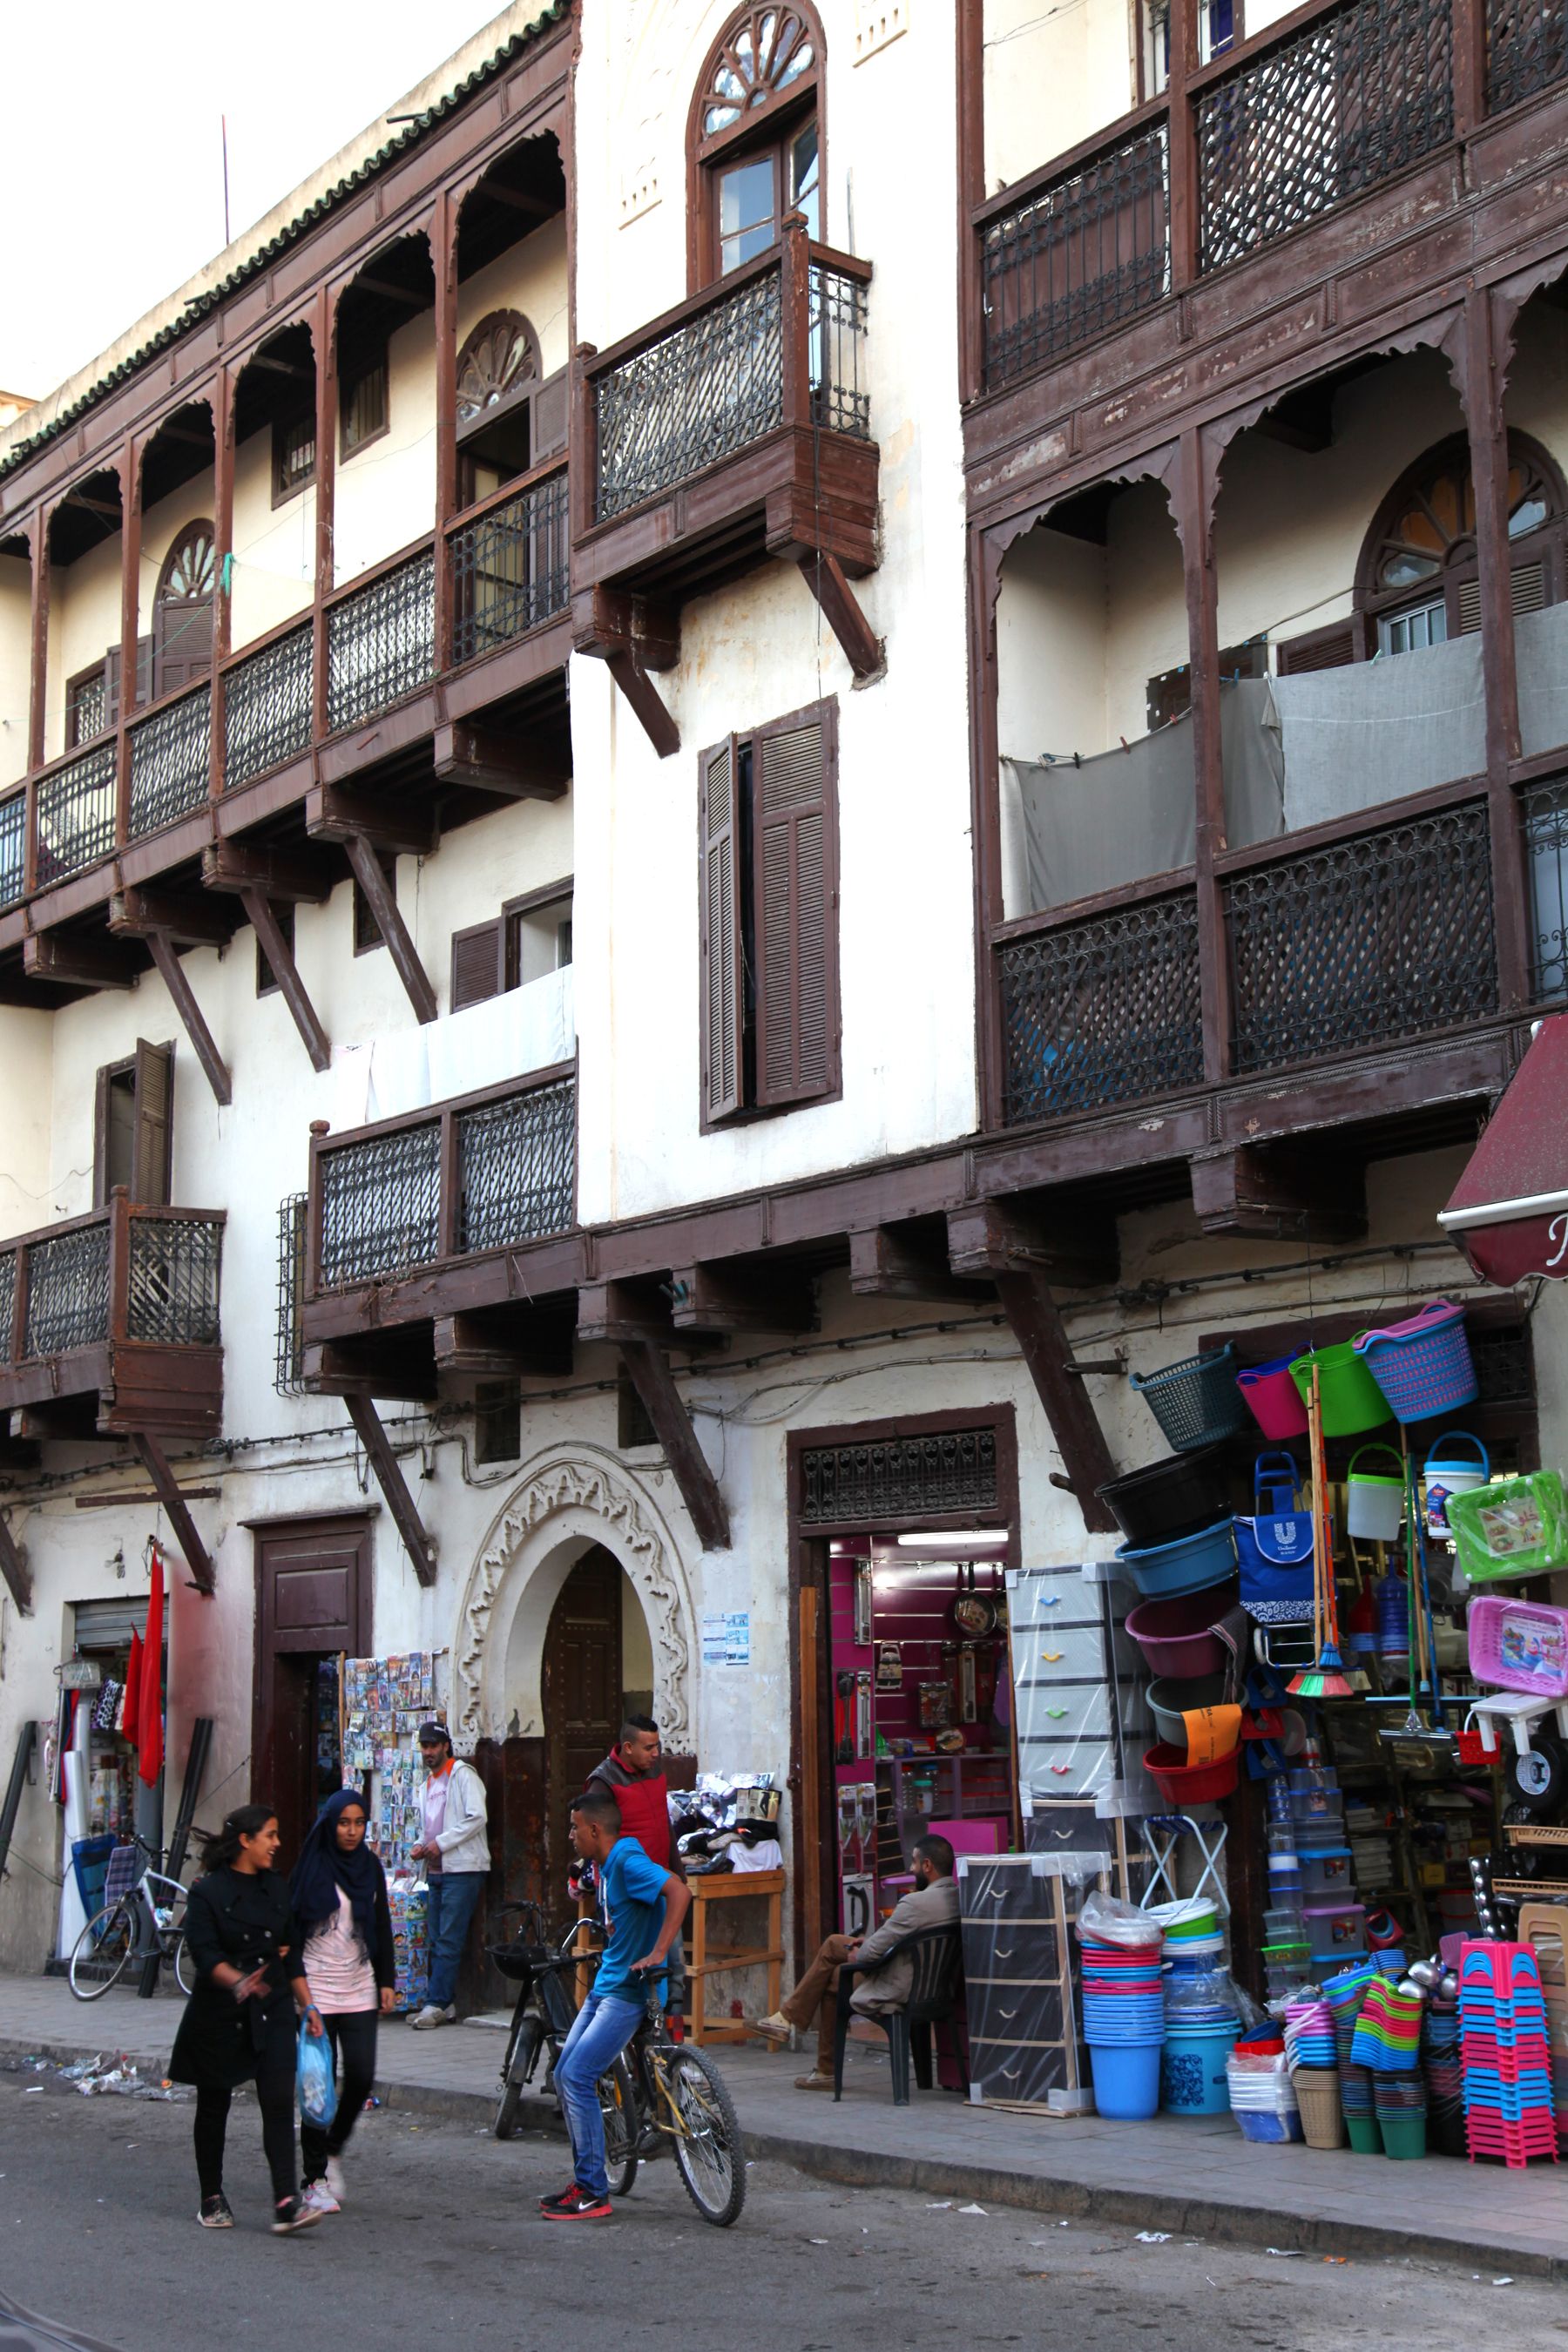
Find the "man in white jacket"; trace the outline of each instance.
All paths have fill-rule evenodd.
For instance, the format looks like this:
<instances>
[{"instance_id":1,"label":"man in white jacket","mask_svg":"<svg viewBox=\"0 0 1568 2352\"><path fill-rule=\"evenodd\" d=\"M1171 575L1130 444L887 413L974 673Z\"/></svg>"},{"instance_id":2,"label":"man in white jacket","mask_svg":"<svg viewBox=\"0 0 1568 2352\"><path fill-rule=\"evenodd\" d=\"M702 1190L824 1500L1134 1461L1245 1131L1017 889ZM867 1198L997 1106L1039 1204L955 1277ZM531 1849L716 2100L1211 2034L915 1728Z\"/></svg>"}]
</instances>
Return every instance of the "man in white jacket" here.
<instances>
[{"instance_id":1,"label":"man in white jacket","mask_svg":"<svg viewBox=\"0 0 1568 2352\"><path fill-rule=\"evenodd\" d=\"M428 1885L427 1924L429 1978L426 2003L410 2023L416 2029L431 2029L456 2019L454 1997L458 1969L479 1895L490 1869L485 1790L471 1765L456 1758L446 1727L431 1721L419 1728L418 1744L427 1777L423 1792L423 1840L410 1849L411 1859L424 1864Z\"/></svg>"}]
</instances>

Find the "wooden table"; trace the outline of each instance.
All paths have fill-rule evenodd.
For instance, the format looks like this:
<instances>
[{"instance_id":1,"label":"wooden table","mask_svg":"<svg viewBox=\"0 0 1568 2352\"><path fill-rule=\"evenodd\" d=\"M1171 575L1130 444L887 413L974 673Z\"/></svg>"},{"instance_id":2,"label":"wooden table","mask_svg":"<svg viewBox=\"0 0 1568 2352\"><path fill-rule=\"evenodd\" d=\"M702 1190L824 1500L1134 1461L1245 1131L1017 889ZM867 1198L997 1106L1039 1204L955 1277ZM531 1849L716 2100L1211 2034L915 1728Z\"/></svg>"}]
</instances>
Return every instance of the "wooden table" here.
<instances>
[{"instance_id":1,"label":"wooden table","mask_svg":"<svg viewBox=\"0 0 1568 2352\"><path fill-rule=\"evenodd\" d=\"M706 2013L707 1979L717 1973L765 1964L768 1968L767 2015L777 2011L782 1995L782 1898L786 1874L783 1869L751 1873L725 1873L691 1878L689 1883L692 1898L690 1916L691 1953L687 1971L690 1984L689 2038L696 2043L747 2041L754 2030L742 2019L710 2022ZM766 1944L761 1948L721 1946L710 1951L708 1937L710 1907L753 1899L767 1902Z\"/></svg>"}]
</instances>

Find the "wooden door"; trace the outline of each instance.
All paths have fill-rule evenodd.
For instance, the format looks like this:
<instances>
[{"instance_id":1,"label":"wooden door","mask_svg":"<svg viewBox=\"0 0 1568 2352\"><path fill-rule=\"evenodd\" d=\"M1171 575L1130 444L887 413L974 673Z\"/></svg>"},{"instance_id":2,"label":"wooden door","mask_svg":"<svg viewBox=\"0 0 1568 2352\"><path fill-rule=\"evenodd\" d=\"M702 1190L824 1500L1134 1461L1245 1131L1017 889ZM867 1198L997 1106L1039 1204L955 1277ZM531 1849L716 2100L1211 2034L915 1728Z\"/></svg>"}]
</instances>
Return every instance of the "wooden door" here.
<instances>
[{"instance_id":1,"label":"wooden door","mask_svg":"<svg viewBox=\"0 0 1568 2352\"><path fill-rule=\"evenodd\" d=\"M552 1612L544 1645L543 1690L548 1780L547 1820L553 1873L558 1877L566 1866L569 1804L616 1742L620 1726L622 1655L621 1622L623 1571L611 1552L595 1546L572 1569Z\"/></svg>"},{"instance_id":2,"label":"wooden door","mask_svg":"<svg viewBox=\"0 0 1568 2352\"><path fill-rule=\"evenodd\" d=\"M282 1841L281 1863L290 1867L317 1810L314 1727L317 1663L327 1656L369 1654L371 1584L370 1528L363 1519L286 1522L257 1529L257 1627L252 1759L252 1795L276 1807Z\"/></svg>"}]
</instances>

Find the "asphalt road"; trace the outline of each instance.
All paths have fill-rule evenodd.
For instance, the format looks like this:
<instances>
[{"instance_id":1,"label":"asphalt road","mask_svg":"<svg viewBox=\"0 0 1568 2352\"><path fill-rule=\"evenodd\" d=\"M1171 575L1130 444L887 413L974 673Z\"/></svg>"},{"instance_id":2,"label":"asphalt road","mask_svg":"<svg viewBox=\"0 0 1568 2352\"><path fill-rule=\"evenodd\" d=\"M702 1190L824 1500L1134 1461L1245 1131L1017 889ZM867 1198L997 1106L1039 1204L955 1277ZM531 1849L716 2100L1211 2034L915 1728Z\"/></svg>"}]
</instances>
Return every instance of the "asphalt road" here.
<instances>
[{"instance_id":1,"label":"asphalt road","mask_svg":"<svg viewBox=\"0 0 1568 2352\"><path fill-rule=\"evenodd\" d=\"M835 2189L770 2163L754 2165L741 2223L720 2232L700 2221L668 2160L642 2169L635 2191L607 2225L546 2225L533 2200L563 2182L563 2142L536 2133L504 2146L468 2126L384 2111L364 2117L349 2155L351 2204L298 2238L272 2238L255 2106L236 2102L226 2182L239 2226L223 2234L198 2231L188 2105L82 2095L68 2083L0 2065L0 2310L18 2305L126 2352L242 2352L248 2347L331 2345L333 2352L437 2352L449 2343L499 2352L626 2352L641 2339L680 2344L683 2352L886 2352L1062 2342L1106 2352L1333 2352L1462 2345L1467 2352L1543 2352L1568 2340L1568 2294L1558 2287L1405 2262L1335 2263L1179 2241L1145 2244L1128 2228L939 2204L913 2193Z\"/></svg>"}]
</instances>

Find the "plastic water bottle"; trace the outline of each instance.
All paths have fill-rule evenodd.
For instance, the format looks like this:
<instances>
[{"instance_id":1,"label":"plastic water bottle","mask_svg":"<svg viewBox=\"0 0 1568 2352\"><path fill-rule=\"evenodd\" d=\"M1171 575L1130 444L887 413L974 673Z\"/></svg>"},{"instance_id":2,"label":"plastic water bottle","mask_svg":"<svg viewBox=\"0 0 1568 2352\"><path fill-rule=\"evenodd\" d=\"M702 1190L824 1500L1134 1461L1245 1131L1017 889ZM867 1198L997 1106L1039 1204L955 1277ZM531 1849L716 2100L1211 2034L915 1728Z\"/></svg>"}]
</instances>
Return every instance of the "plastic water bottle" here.
<instances>
[{"instance_id":1,"label":"plastic water bottle","mask_svg":"<svg viewBox=\"0 0 1568 2352\"><path fill-rule=\"evenodd\" d=\"M1409 1650L1408 1601L1407 1588L1402 1576L1392 1570L1378 1580L1375 1589L1378 1653L1381 1657L1407 1656Z\"/></svg>"}]
</instances>

